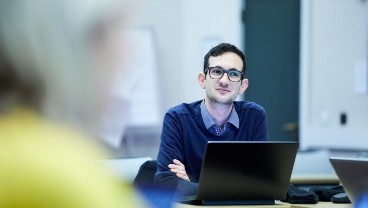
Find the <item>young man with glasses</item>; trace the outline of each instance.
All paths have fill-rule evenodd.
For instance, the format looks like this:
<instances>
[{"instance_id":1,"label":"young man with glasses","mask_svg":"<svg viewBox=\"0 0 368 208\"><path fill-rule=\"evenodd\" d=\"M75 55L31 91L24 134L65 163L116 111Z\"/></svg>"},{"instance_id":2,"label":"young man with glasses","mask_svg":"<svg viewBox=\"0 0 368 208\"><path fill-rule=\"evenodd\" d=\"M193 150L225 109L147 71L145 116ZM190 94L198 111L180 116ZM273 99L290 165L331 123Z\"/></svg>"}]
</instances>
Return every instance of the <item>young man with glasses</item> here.
<instances>
[{"instance_id":1,"label":"young man with glasses","mask_svg":"<svg viewBox=\"0 0 368 208\"><path fill-rule=\"evenodd\" d=\"M223 43L211 49L204 57L204 67L203 72L199 73L198 78L199 83L206 93L204 100L202 100L187 104L182 104L171 109L166 113L163 124L160 148L157 159L158 167L155 177L157 183L176 186L182 195L187 196L196 194L201 167L204 155L205 148L208 141L267 141L267 128L265 110L256 103L244 101L235 101L238 95L242 95L248 87L248 79L245 78L244 73L246 69L245 56L238 48L231 44Z\"/></svg>"}]
</instances>

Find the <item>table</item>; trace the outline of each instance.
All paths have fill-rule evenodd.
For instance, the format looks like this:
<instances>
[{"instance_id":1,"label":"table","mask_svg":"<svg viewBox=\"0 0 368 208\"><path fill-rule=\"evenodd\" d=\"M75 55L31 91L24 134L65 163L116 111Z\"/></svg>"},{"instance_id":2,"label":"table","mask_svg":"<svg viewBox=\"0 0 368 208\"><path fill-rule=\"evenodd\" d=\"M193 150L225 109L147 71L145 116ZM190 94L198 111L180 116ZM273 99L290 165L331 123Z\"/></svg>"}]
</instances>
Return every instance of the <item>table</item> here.
<instances>
[{"instance_id":1,"label":"table","mask_svg":"<svg viewBox=\"0 0 368 208\"><path fill-rule=\"evenodd\" d=\"M277 201L275 205L241 205L221 206L205 206L193 205L181 204L177 204L173 207L178 208L192 208L196 207L201 208L201 207L206 208L206 207L217 208L223 208L227 207L236 208L245 208L243 207L252 208L269 208L273 207L278 208L353 208L352 204L336 204L329 202L320 202L317 204L290 204Z\"/></svg>"}]
</instances>

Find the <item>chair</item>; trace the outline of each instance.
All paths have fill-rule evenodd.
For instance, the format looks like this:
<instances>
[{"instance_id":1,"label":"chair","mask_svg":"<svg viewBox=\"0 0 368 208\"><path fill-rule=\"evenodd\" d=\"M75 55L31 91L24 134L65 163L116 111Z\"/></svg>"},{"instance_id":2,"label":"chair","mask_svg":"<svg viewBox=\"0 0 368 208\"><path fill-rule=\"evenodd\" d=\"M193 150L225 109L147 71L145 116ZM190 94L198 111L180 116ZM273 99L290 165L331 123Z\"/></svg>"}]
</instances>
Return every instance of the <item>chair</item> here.
<instances>
[{"instance_id":1,"label":"chair","mask_svg":"<svg viewBox=\"0 0 368 208\"><path fill-rule=\"evenodd\" d=\"M157 161L155 160L149 160L145 162L140 166L138 173L135 178L133 184L136 186L148 185L152 185L155 184L154 178L157 170Z\"/></svg>"},{"instance_id":2,"label":"chair","mask_svg":"<svg viewBox=\"0 0 368 208\"><path fill-rule=\"evenodd\" d=\"M169 207L173 207L172 204L178 200L178 196L176 193L175 187L155 183L154 178L155 174L157 170L157 160L148 160L142 164L134 180L133 184L146 200L155 208Z\"/></svg>"}]
</instances>

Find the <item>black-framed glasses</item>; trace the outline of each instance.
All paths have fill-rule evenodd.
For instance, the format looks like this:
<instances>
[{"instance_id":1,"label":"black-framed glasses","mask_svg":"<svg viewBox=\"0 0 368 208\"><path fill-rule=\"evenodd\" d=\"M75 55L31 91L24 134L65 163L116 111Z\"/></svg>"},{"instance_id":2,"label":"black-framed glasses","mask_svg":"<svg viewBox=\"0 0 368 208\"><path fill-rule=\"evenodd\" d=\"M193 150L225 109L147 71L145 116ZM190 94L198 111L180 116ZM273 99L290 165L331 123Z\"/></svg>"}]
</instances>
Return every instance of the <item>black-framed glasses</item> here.
<instances>
[{"instance_id":1,"label":"black-framed glasses","mask_svg":"<svg viewBox=\"0 0 368 208\"><path fill-rule=\"evenodd\" d=\"M223 77L224 73L227 73L228 77L229 80L233 82L237 82L241 81L244 77L244 76L242 72L235 69L232 69L226 70L219 66L214 66L216 67L208 67L205 71L205 73L206 75L208 71L209 76L213 79L220 79Z\"/></svg>"}]
</instances>

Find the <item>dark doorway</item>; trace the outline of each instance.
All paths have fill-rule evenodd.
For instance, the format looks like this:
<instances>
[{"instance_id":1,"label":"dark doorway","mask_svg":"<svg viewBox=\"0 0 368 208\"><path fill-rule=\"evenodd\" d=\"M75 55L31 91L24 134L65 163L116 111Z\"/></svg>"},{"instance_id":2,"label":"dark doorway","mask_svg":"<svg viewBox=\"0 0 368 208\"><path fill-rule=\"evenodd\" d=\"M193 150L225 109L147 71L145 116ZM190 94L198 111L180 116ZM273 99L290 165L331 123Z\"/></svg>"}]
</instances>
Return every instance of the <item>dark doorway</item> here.
<instances>
[{"instance_id":1,"label":"dark doorway","mask_svg":"<svg viewBox=\"0 0 368 208\"><path fill-rule=\"evenodd\" d=\"M245 95L246 100L257 102L266 109L268 123L269 135L270 140L297 140L298 134L299 90L299 47L300 19L300 0L245 0L244 11L243 15L245 26L245 52L247 60L247 67L246 76L249 80L249 87Z\"/></svg>"}]
</instances>

